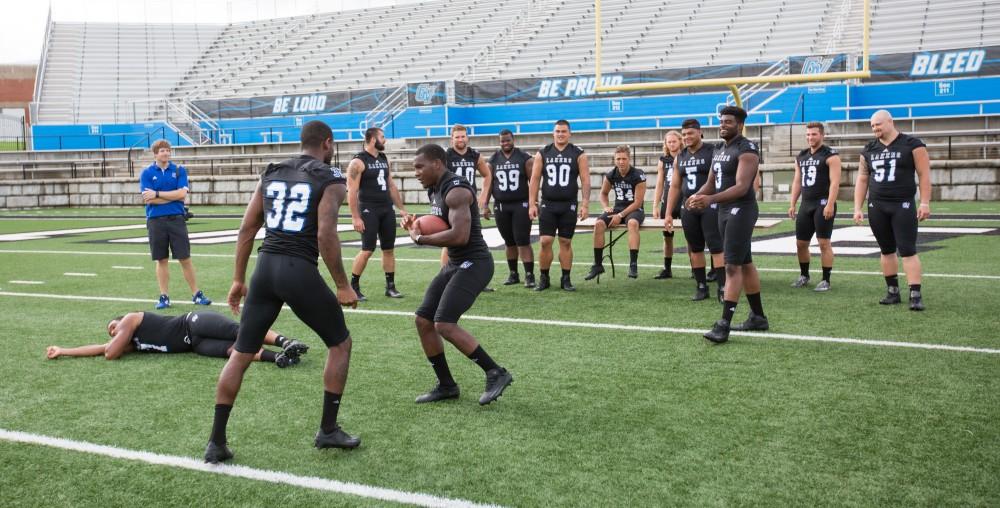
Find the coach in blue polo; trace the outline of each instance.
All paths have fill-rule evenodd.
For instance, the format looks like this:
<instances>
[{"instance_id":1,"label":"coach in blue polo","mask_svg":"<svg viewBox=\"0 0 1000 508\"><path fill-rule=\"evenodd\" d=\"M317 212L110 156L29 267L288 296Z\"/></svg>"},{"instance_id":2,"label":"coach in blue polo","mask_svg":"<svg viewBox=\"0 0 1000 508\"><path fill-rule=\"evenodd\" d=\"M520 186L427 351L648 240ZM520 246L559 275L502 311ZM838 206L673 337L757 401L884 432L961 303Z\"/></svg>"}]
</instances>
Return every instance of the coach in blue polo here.
<instances>
[{"instance_id":1,"label":"coach in blue polo","mask_svg":"<svg viewBox=\"0 0 1000 508\"><path fill-rule=\"evenodd\" d=\"M211 305L210 301L198 287L196 280L194 268L190 258L190 243L185 220L184 200L188 191L188 179L186 169L171 162L171 145L165 140L158 140L150 147L156 161L144 170L140 177L140 189L145 205L149 243L152 258L156 263L156 273L160 294L156 309L164 309L170 307L170 300L168 294L169 277L168 252L172 252L174 258L180 263L184 277L193 295L191 300L198 305Z\"/></svg>"}]
</instances>

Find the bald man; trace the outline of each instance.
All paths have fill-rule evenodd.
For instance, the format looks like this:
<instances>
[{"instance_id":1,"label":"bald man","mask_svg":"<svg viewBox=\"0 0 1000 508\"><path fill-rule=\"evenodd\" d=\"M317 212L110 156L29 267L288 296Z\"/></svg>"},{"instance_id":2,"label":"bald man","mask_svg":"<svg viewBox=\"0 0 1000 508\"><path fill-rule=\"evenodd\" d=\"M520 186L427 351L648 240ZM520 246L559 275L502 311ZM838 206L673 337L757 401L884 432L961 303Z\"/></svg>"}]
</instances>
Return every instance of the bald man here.
<instances>
[{"instance_id":1,"label":"bald man","mask_svg":"<svg viewBox=\"0 0 1000 508\"><path fill-rule=\"evenodd\" d=\"M889 111L879 110L870 119L875 139L866 145L861 154L854 196L854 223L860 225L864 218L862 206L868 193L869 225L881 249L881 266L887 286L887 295L878 302L883 305L900 304L901 300L898 282L898 257L902 258L904 271L909 285L909 310L921 311L925 308L922 301L921 284L922 267L916 249L917 223L930 217L931 182L929 154L922 140L897 131ZM919 182L919 207L914 199L917 188L916 178Z\"/></svg>"}]
</instances>

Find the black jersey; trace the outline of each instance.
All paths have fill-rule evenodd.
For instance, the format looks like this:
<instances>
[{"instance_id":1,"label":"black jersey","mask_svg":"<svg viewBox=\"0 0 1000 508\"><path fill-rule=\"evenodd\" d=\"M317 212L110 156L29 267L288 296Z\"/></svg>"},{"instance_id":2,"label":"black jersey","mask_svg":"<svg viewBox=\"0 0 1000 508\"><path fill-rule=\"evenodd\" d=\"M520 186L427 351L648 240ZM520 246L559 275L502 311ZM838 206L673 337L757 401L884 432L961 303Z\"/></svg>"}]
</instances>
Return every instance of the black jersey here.
<instances>
[{"instance_id":1,"label":"black jersey","mask_svg":"<svg viewBox=\"0 0 1000 508\"><path fill-rule=\"evenodd\" d=\"M318 205L327 186L333 184L346 185L346 180L340 170L310 156L303 155L298 157L269 165L262 176L262 187L264 194L264 210L266 226L266 236L258 251L297 256L316 263L318 255L317 231L318 227Z\"/></svg>"},{"instance_id":2,"label":"black jersey","mask_svg":"<svg viewBox=\"0 0 1000 508\"><path fill-rule=\"evenodd\" d=\"M462 177L472 186L474 193L476 193L478 189L476 185L477 163L480 156L479 152L468 146L464 154L460 154L452 148L447 149L448 170Z\"/></svg>"},{"instance_id":3,"label":"black jersey","mask_svg":"<svg viewBox=\"0 0 1000 508\"><path fill-rule=\"evenodd\" d=\"M712 168L715 173L716 194L722 192L736 185L736 178L740 156L745 153L751 153L759 156L758 145L741 135L739 135L729 143L722 142L715 149L712 160ZM752 202L756 200L756 193L751 183L744 195L728 203L719 205L729 207L742 203Z\"/></svg>"},{"instance_id":4,"label":"black jersey","mask_svg":"<svg viewBox=\"0 0 1000 508\"><path fill-rule=\"evenodd\" d=\"M143 317L141 322L134 332L131 341L137 351L146 352L178 353L192 351L187 324L187 314L178 316L166 316L150 312L143 312Z\"/></svg>"},{"instance_id":5,"label":"black jersey","mask_svg":"<svg viewBox=\"0 0 1000 508\"><path fill-rule=\"evenodd\" d=\"M868 167L869 179L869 200L876 200L898 202L913 200L916 193L916 171L913 155L913 150L927 146L919 139L899 132L897 137L887 146L883 144L877 139L867 144L862 153Z\"/></svg>"},{"instance_id":6,"label":"black jersey","mask_svg":"<svg viewBox=\"0 0 1000 508\"><path fill-rule=\"evenodd\" d=\"M682 178L681 184L682 200L686 199L697 192L707 181L710 170L712 166L712 158L714 154L714 147L702 143L701 147L693 153L687 148L682 149L677 158L678 168Z\"/></svg>"},{"instance_id":7,"label":"black jersey","mask_svg":"<svg viewBox=\"0 0 1000 508\"><path fill-rule=\"evenodd\" d=\"M562 150L558 150L553 143L541 148L542 162L543 160L541 189L542 199L550 201L567 201L574 202L578 200L579 182L579 157L585 152L569 142Z\"/></svg>"},{"instance_id":8,"label":"black jersey","mask_svg":"<svg viewBox=\"0 0 1000 508\"><path fill-rule=\"evenodd\" d=\"M646 177L644 172L640 169L630 166L629 171L623 176L617 168L612 168L609 172L605 174L605 178L611 185L612 189L615 194L615 201L614 210L619 211L623 210L633 204L635 200L637 187L641 184L646 182Z\"/></svg>"},{"instance_id":9,"label":"black jersey","mask_svg":"<svg viewBox=\"0 0 1000 508\"><path fill-rule=\"evenodd\" d=\"M366 151L362 151L355 155L353 159L359 159L365 166L359 182L359 203L369 205L381 205L392 204L388 189L388 163L386 155L380 152L376 158Z\"/></svg>"},{"instance_id":10,"label":"black jersey","mask_svg":"<svg viewBox=\"0 0 1000 508\"><path fill-rule=\"evenodd\" d=\"M491 193L494 199L499 202L516 201L526 201L528 197L528 184L527 175L529 166L533 160L532 156L518 148L514 148L510 156L506 156L502 150L497 150L489 160L492 170L492 180Z\"/></svg>"},{"instance_id":11,"label":"black jersey","mask_svg":"<svg viewBox=\"0 0 1000 508\"><path fill-rule=\"evenodd\" d=\"M474 189L463 177L450 172L445 172L435 186L427 189L431 207L430 213L441 218L450 225L449 218L449 209L445 198L448 193L457 188L464 188L473 192L473 196L470 204L471 228L467 244L459 247L447 247L448 255L451 263L473 259L492 258L482 234L478 206L476 201Z\"/></svg>"},{"instance_id":12,"label":"black jersey","mask_svg":"<svg viewBox=\"0 0 1000 508\"><path fill-rule=\"evenodd\" d=\"M672 183L673 175L674 156L667 154L659 158L660 162L663 163L664 171L664 179L656 184L663 189L661 199L665 203L668 197L669 188Z\"/></svg>"},{"instance_id":13,"label":"black jersey","mask_svg":"<svg viewBox=\"0 0 1000 508\"><path fill-rule=\"evenodd\" d=\"M824 144L814 153L808 148L801 151L796 158L801 174L801 193L802 199L815 200L820 200L828 197L831 182L827 160L833 156L840 156L837 151Z\"/></svg>"}]
</instances>

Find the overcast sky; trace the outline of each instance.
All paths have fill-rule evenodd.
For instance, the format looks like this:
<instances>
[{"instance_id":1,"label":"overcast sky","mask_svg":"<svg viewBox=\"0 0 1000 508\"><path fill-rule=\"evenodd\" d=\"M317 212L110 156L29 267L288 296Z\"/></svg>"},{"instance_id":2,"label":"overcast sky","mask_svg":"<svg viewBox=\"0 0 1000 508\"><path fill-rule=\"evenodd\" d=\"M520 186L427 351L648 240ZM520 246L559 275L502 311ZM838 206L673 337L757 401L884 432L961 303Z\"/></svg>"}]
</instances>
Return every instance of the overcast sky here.
<instances>
[{"instance_id":1,"label":"overcast sky","mask_svg":"<svg viewBox=\"0 0 1000 508\"><path fill-rule=\"evenodd\" d=\"M0 0L0 60L0 64L18 63L37 64L41 54L48 11L51 4L53 21L121 22L146 23L223 23L278 17L415 2L420 0L50 0Z\"/></svg>"}]
</instances>

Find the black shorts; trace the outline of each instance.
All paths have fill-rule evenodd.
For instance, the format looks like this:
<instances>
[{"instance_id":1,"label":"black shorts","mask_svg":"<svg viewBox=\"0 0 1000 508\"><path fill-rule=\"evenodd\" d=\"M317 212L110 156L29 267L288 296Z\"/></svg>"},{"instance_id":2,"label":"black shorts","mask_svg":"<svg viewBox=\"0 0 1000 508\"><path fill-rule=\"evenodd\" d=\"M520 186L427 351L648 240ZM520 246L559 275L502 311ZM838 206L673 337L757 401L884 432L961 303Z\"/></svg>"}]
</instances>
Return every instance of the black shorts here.
<instances>
[{"instance_id":1,"label":"black shorts","mask_svg":"<svg viewBox=\"0 0 1000 508\"><path fill-rule=\"evenodd\" d=\"M539 217L539 232L541 236L557 236L569 239L573 238L577 221L577 202L573 201L547 201L543 200L540 206Z\"/></svg>"},{"instance_id":2,"label":"black shorts","mask_svg":"<svg viewBox=\"0 0 1000 508\"><path fill-rule=\"evenodd\" d=\"M723 243L719 228L718 208L715 204L704 209L695 211L684 209L681 215L682 226L690 253L702 253L707 246L711 254L723 253Z\"/></svg>"},{"instance_id":3,"label":"black shorts","mask_svg":"<svg viewBox=\"0 0 1000 508\"><path fill-rule=\"evenodd\" d=\"M182 215L170 215L168 216L155 217L147 220L147 227L149 243L152 259L156 261L168 258L168 247L174 259L186 259L190 257L190 243L186 223Z\"/></svg>"},{"instance_id":4,"label":"black shorts","mask_svg":"<svg viewBox=\"0 0 1000 508\"><path fill-rule=\"evenodd\" d=\"M645 216L644 211L642 208L636 210L625 216L625 218L619 223L626 226L630 220L637 220L640 226L644 221ZM615 210L610 213L605 212L600 215L597 220L604 222L605 226L609 225L611 220L611 216L621 212L621 210Z\"/></svg>"},{"instance_id":5,"label":"black shorts","mask_svg":"<svg viewBox=\"0 0 1000 508\"><path fill-rule=\"evenodd\" d=\"M257 264L252 276L242 312L236 344L236 350L242 353L257 353L262 346L266 334L277 318L283 304L287 303L299 319L313 330L328 347L333 347L349 338L349 334L341 307L336 297L320 274L316 264L300 257L266 252L258 254Z\"/></svg>"},{"instance_id":6,"label":"black shorts","mask_svg":"<svg viewBox=\"0 0 1000 508\"><path fill-rule=\"evenodd\" d=\"M423 301L415 313L418 316L436 323L457 323L462 315L474 304L475 300L492 278L494 273L494 263L491 257L457 262L453 260L443 267L430 283L425 293Z\"/></svg>"},{"instance_id":7,"label":"black shorts","mask_svg":"<svg viewBox=\"0 0 1000 508\"><path fill-rule=\"evenodd\" d=\"M528 210L528 203L524 201L509 201L507 202L495 202L493 211L495 220L500 233L505 242L506 246L529 246L531 239L531 230L532 222L529 217Z\"/></svg>"},{"instance_id":8,"label":"black shorts","mask_svg":"<svg viewBox=\"0 0 1000 508\"><path fill-rule=\"evenodd\" d=\"M830 239L832 235L834 220L836 212L836 203L834 203L834 216L829 219L824 219L823 212L828 200L823 198L820 200L803 200L796 217L796 239L802 241L811 241L813 234L818 239Z\"/></svg>"},{"instance_id":9,"label":"black shorts","mask_svg":"<svg viewBox=\"0 0 1000 508\"><path fill-rule=\"evenodd\" d=\"M369 205L362 203L358 205L361 210L361 216L365 229L362 235L362 251L374 251L377 239L382 251L393 250L397 232L395 218L395 209L390 205Z\"/></svg>"},{"instance_id":10,"label":"black shorts","mask_svg":"<svg viewBox=\"0 0 1000 508\"><path fill-rule=\"evenodd\" d=\"M757 201L735 203L730 206L720 206L718 212L718 223L723 242L724 261L728 265L743 265L752 263L751 244L752 235L759 213Z\"/></svg>"},{"instance_id":11,"label":"black shorts","mask_svg":"<svg viewBox=\"0 0 1000 508\"><path fill-rule=\"evenodd\" d=\"M902 257L910 257L917 253L916 247L918 223L916 214L917 208L915 201L897 202L869 201L869 224L883 255L898 253Z\"/></svg>"}]
</instances>

